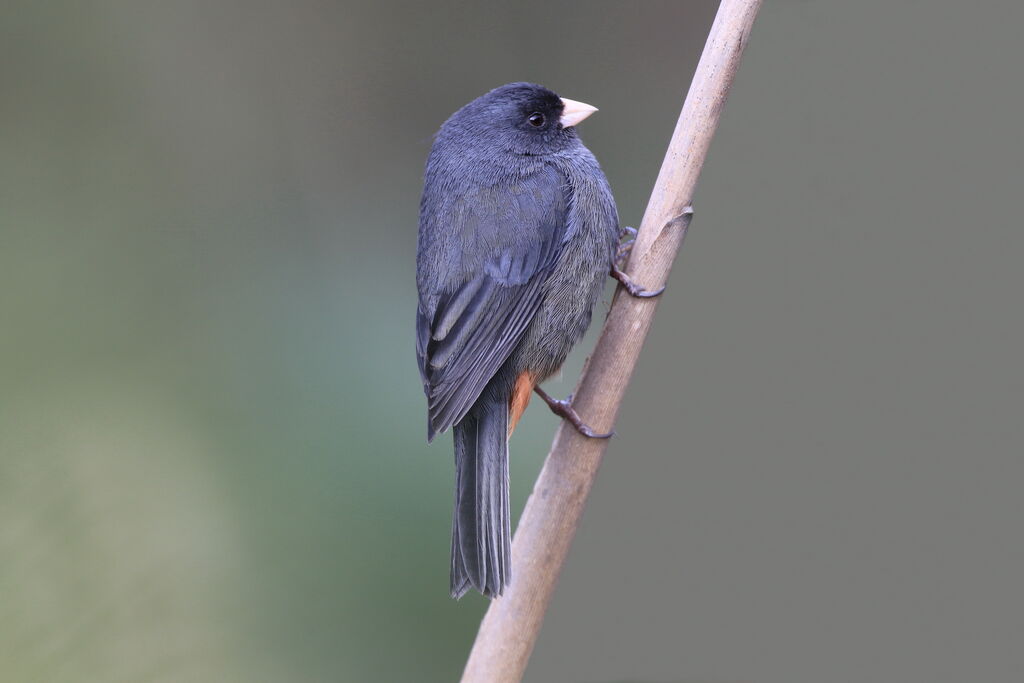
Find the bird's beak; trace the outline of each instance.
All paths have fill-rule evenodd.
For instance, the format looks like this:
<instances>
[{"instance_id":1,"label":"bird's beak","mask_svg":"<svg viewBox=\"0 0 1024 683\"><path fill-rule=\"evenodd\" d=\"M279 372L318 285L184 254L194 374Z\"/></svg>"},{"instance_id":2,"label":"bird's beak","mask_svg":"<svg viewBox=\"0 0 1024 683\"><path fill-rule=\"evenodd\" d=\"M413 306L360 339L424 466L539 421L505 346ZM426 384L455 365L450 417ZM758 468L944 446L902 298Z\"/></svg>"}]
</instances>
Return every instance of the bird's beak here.
<instances>
[{"instance_id":1,"label":"bird's beak","mask_svg":"<svg viewBox=\"0 0 1024 683\"><path fill-rule=\"evenodd\" d=\"M581 122L599 109L591 105L565 98L560 98L564 108L560 121L563 128L571 127Z\"/></svg>"}]
</instances>

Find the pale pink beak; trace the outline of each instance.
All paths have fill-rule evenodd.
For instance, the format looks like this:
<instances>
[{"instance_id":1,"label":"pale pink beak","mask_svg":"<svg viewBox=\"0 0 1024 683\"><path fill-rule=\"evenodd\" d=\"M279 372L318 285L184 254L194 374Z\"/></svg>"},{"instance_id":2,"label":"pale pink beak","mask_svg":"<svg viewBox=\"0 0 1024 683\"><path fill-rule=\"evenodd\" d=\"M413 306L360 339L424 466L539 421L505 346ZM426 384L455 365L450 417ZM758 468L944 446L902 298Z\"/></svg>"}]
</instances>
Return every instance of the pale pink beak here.
<instances>
[{"instance_id":1,"label":"pale pink beak","mask_svg":"<svg viewBox=\"0 0 1024 683\"><path fill-rule=\"evenodd\" d=\"M598 110L595 106L565 98L561 98L564 107L560 122L563 128L571 127L581 122Z\"/></svg>"}]
</instances>

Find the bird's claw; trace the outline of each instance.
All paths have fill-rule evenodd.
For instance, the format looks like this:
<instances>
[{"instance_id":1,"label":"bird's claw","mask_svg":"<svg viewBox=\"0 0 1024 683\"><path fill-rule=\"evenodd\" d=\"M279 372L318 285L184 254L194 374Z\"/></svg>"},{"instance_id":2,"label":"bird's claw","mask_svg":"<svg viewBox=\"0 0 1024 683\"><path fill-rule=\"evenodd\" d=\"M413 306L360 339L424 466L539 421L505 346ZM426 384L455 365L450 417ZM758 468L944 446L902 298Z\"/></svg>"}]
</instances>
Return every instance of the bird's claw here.
<instances>
[{"instance_id":1,"label":"bird's claw","mask_svg":"<svg viewBox=\"0 0 1024 683\"><path fill-rule=\"evenodd\" d=\"M580 416L571 406L572 394L563 400L555 399L538 386L534 387L535 391L547 404L554 414L558 415L571 424L581 434L589 438L606 439L613 437L615 432L600 433L596 432L584 422Z\"/></svg>"},{"instance_id":2,"label":"bird's claw","mask_svg":"<svg viewBox=\"0 0 1024 683\"><path fill-rule=\"evenodd\" d=\"M656 297L663 293L666 289L664 286L655 290L648 290L643 287L630 278L617 264L613 264L610 272L610 276L620 282L626 291L632 296L639 298L651 298Z\"/></svg>"}]
</instances>

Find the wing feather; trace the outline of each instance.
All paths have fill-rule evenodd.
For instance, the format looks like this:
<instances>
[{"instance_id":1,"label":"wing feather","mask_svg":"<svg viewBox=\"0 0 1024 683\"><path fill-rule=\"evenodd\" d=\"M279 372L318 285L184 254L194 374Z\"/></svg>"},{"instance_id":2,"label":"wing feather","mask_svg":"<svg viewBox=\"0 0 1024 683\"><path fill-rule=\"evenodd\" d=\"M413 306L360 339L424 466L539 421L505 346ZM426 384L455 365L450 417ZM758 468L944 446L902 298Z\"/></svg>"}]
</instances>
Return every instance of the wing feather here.
<instances>
[{"instance_id":1,"label":"wing feather","mask_svg":"<svg viewBox=\"0 0 1024 683\"><path fill-rule=\"evenodd\" d=\"M449 210L421 216L421 240L418 262L420 273L420 303L417 313L417 354L429 408L428 438L460 421L520 341L543 300L545 282L561 250L567 230L568 203L561 174L549 167L509 187L479 189L470 197L439 197L423 204L442 206L449 200ZM425 193L434 191L429 181Z\"/></svg>"}]
</instances>

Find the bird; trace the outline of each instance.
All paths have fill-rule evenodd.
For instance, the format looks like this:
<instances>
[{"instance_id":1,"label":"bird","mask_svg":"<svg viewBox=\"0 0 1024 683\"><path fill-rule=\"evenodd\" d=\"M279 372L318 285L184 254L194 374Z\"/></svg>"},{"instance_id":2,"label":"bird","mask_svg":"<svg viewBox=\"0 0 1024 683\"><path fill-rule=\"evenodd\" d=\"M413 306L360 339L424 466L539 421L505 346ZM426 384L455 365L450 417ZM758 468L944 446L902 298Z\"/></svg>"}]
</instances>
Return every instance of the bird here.
<instances>
[{"instance_id":1,"label":"bird","mask_svg":"<svg viewBox=\"0 0 1024 683\"><path fill-rule=\"evenodd\" d=\"M657 296L629 279L616 262L621 236L617 209L609 184L595 157L581 141L575 126L598 110L594 106L562 97L539 84L519 82L503 85L467 103L448 118L436 134L426 162L420 207L416 267L418 298L416 317L416 355L428 407L428 441L453 428L456 483L451 542L450 595L458 600L472 587L490 599L501 595L511 581L508 440L534 392L543 398L550 408L590 438L609 438L589 428L567 400L553 399L538 385L557 372L588 327L606 277L614 275L633 296Z\"/></svg>"}]
</instances>

